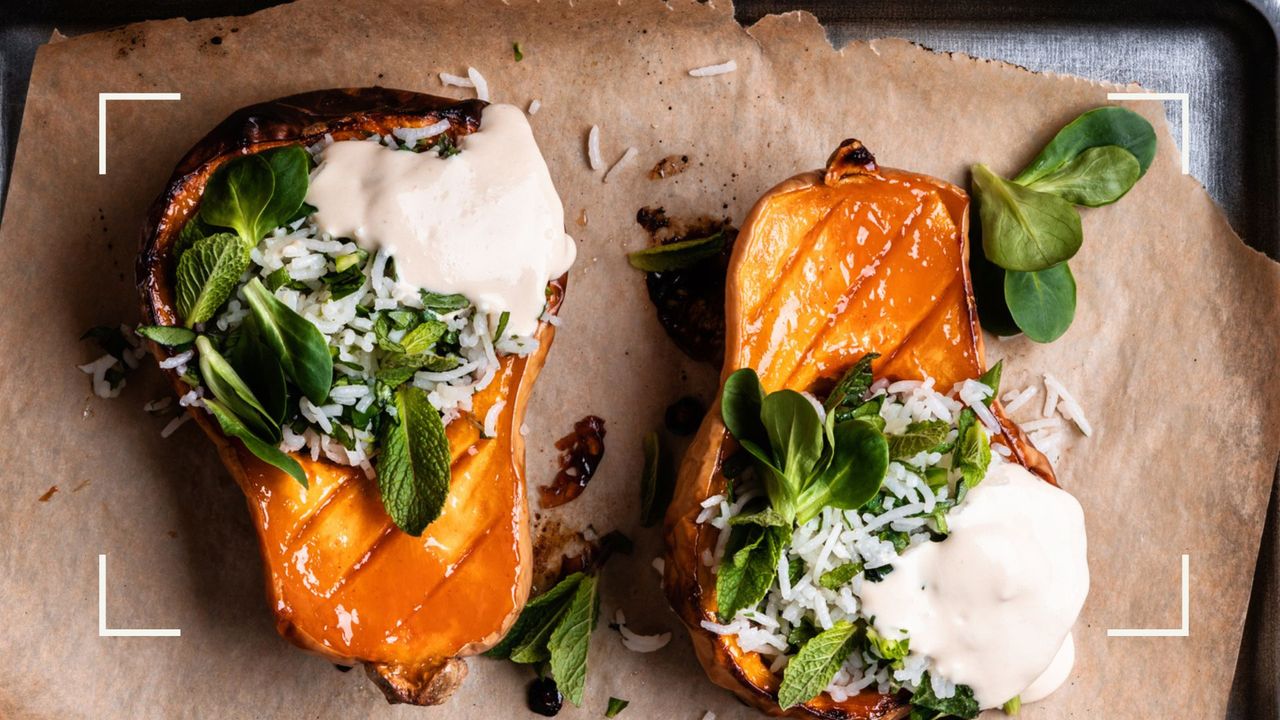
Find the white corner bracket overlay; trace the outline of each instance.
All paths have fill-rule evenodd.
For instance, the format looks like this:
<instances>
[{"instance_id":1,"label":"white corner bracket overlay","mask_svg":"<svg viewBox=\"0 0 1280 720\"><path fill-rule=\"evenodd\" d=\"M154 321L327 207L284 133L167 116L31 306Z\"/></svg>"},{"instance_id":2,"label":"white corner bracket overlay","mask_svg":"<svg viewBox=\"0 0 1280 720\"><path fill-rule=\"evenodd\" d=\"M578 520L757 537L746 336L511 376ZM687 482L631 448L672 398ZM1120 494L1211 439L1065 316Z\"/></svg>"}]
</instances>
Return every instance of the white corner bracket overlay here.
<instances>
[{"instance_id":1,"label":"white corner bracket overlay","mask_svg":"<svg viewBox=\"0 0 1280 720\"><path fill-rule=\"evenodd\" d=\"M1181 557L1181 626L1177 628L1157 629L1107 629L1107 637L1189 637L1189 555L1184 553Z\"/></svg>"},{"instance_id":2,"label":"white corner bracket overlay","mask_svg":"<svg viewBox=\"0 0 1280 720\"><path fill-rule=\"evenodd\" d=\"M178 637L182 634L180 629L125 629L109 628L107 624L106 589L106 554L98 554L98 633L100 637Z\"/></svg>"},{"instance_id":3,"label":"white corner bracket overlay","mask_svg":"<svg viewBox=\"0 0 1280 720\"><path fill-rule=\"evenodd\" d=\"M167 100L176 101L181 99L181 93L171 92L100 92L98 96L98 175L106 175L106 146L107 126L106 113L108 101L133 100L139 101L156 100Z\"/></svg>"},{"instance_id":4,"label":"white corner bracket overlay","mask_svg":"<svg viewBox=\"0 0 1280 720\"><path fill-rule=\"evenodd\" d=\"M1181 140L1180 144L1181 160L1181 172L1185 175L1190 174L1190 146L1189 142L1190 126L1189 116L1190 112L1189 93L1184 92L1180 93L1111 92L1106 95L1109 100L1127 100L1134 101L1151 100L1164 102L1169 101L1178 101L1181 105Z\"/></svg>"}]
</instances>

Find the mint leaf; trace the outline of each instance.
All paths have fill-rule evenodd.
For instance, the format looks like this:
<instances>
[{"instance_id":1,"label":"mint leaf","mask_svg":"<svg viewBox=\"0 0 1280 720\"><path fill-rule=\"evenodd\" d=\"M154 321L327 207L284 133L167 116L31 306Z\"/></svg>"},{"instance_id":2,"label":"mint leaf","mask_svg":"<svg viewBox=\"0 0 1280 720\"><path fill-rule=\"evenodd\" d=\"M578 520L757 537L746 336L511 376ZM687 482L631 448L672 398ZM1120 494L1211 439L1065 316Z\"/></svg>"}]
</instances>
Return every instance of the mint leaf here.
<instances>
[{"instance_id":1,"label":"mint leaf","mask_svg":"<svg viewBox=\"0 0 1280 720\"><path fill-rule=\"evenodd\" d=\"M879 634L870 624L866 628L866 634L868 643L874 653L885 660L896 661L903 660L909 653L909 638L891 639Z\"/></svg>"},{"instance_id":2,"label":"mint leaf","mask_svg":"<svg viewBox=\"0 0 1280 720\"><path fill-rule=\"evenodd\" d=\"M863 570L863 564L859 562L852 562L843 564L825 572L819 578L819 585L825 589L836 590L847 584Z\"/></svg>"},{"instance_id":3,"label":"mint leaf","mask_svg":"<svg viewBox=\"0 0 1280 720\"><path fill-rule=\"evenodd\" d=\"M240 439L251 453L260 459L287 473L304 487L308 485L307 475L300 464L293 458L275 446L264 441L257 437L228 409L212 398L206 398L202 402L215 418L226 435Z\"/></svg>"},{"instance_id":4,"label":"mint leaf","mask_svg":"<svg viewBox=\"0 0 1280 720\"><path fill-rule=\"evenodd\" d=\"M582 572L577 572L567 576L549 590L539 595L528 602L510 629L500 642L484 654L489 657L505 659L510 657L515 647L524 643L526 638L538 628L546 618L559 616L566 610L578 585L585 576Z\"/></svg>"},{"instance_id":5,"label":"mint leaf","mask_svg":"<svg viewBox=\"0 0 1280 720\"><path fill-rule=\"evenodd\" d=\"M327 401L333 377L333 363L326 339L316 326L283 303L264 287L258 278L253 278L244 287L244 295L257 322L262 339L274 352L285 374L297 384L307 398L317 405Z\"/></svg>"},{"instance_id":6,"label":"mint leaf","mask_svg":"<svg viewBox=\"0 0 1280 720\"><path fill-rule=\"evenodd\" d=\"M722 622L728 622L741 610L755 607L766 596L776 577L779 558L790 538L790 527L763 526L751 524L733 526L724 557L717 571L717 612Z\"/></svg>"},{"instance_id":7,"label":"mint leaf","mask_svg":"<svg viewBox=\"0 0 1280 720\"><path fill-rule=\"evenodd\" d=\"M597 579L593 576L585 576L578 584L567 612L551 634L547 647L550 654L550 667L559 689L574 705L581 706L585 687L588 653L591 635L596 623L599 601L597 590Z\"/></svg>"},{"instance_id":8,"label":"mint leaf","mask_svg":"<svg viewBox=\"0 0 1280 720\"><path fill-rule=\"evenodd\" d=\"M628 260L632 267L647 272L662 272L687 268L720 253L725 245L724 231L722 230L706 237L684 240L659 245L633 252L628 254Z\"/></svg>"},{"instance_id":9,"label":"mint leaf","mask_svg":"<svg viewBox=\"0 0 1280 720\"><path fill-rule=\"evenodd\" d=\"M1002 372L1003 361L1002 359L977 378L977 381L992 389L991 395L983 402L987 407L991 407L999 391Z\"/></svg>"},{"instance_id":10,"label":"mint leaf","mask_svg":"<svg viewBox=\"0 0 1280 720\"><path fill-rule=\"evenodd\" d=\"M190 344L196 339L196 333L188 328L176 326L138 326L135 330L136 334L151 340L161 345L171 347L178 347Z\"/></svg>"},{"instance_id":11,"label":"mint leaf","mask_svg":"<svg viewBox=\"0 0 1280 720\"><path fill-rule=\"evenodd\" d=\"M471 303L466 297L460 294L452 294L446 295L423 290L419 293L424 308L440 314L447 314L468 307Z\"/></svg>"},{"instance_id":12,"label":"mint leaf","mask_svg":"<svg viewBox=\"0 0 1280 720\"><path fill-rule=\"evenodd\" d=\"M412 355L424 353L430 350L443 335L447 329L446 323L436 320L429 320L418 325L404 335L399 344L407 355Z\"/></svg>"},{"instance_id":13,"label":"mint leaf","mask_svg":"<svg viewBox=\"0 0 1280 720\"><path fill-rule=\"evenodd\" d=\"M629 705L629 701L610 696L605 714L605 718L614 718L620 713Z\"/></svg>"},{"instance_id":14,"label":"mint leaf","mask_svg":"<svg viewBox=\"0 0 1280 720\"><path fill-rule=\"evenodd\" d=\"M381 448L377 468L378 481L384 507L400 529L412 536L420 536L425 528L440 515L449 490L451 463L449 443L439 412L429 403L425 391L413 386L403 386L395 392L396 417L385 416L379 440Z\"/></svg>"},{"instance_id":15,"label":"mint leaf","mask_svg":"<svg viewBox=\"0 0 1280 720\"><path fill-rule=\"evenodd\" d=\"M932 688L930 675L926 672L911 699L911 704L916 707L936 711L942 716L952 716L966 720L977 717L979 710L979 706L976 700L972 689L965 685L956 685L954 696L944 699L938 698Z\"/></svg>"},{"instance_id":16,"label":"mint leaf","mask_svg":"<svg viewBox=\"0 0 1280 720\"><path fill-rule=\"evenodd\" d=\"M932 450L943 444L950 429L949 423L942 420L930 420L910 423L903 434L887 436L889 453L892 460L907 459L913 457L919 453Z\"/></svg>"},{"instance_id":17,"label":"mint leaf","mask_svg":"<svg viewBox=\"0 0 1280 720\"><path fill-rule=\"evenodd\" d=\"M851 409L863 404L862 399L869 390L873 382L871 367L872 362L881 356L877 353L868 353L861 357L845 374L832 391L824 404L825 409L829 413L838 409Z\"/></svg>"},{"instance_id":18,"label":"mint leaf","mask_svg":"<svg viewBox=\"0 0 1280 720\"><path fill-rule=\"evenodd\" d=\"M383 359L381 367L375 374L378 380L394 388L408 381L418 370L426 370L434 372L440 372L449 370L458 366L459 362L456 358L449 356L440 356L429 352L413 355L393 354Z\"/></svg>"},{"instance_id":19,"label":"mint leaf","mask_svg":"<svg viewBox=\"0 0 1280 720\"><path fill-rule=\"evenodd\" d=\"M250 260L249 248L230 233L217 233L196 241L179 259L176 273L177 295L177 309L188 328L210 319L232 294L240 277L249 266Z\"/></svg>"},{"instance_id":20,"label":"mint leaf","mask_svg":"<svg viewBox=\"0 0 1280 720\"><path fill-rule=\"evenodd\" d=\"M829 629L820 633L805 643L783 671L783 678L778 691L778 704L784 710L812 699L821 693L838 671L850 654L855 625L846 621L839 621Z\"/></svg>"},{"instance_id":21,"label":"mint leaf","mask_svg":"<svg viewBox=\"0 0 1280 720\"><path fill-rule=\"evenodd\" d=\"M961 472L963 483L969 490L978 485L985 476L992 457L989 441L981 425L975 422L969 422L965 428L965 432L958 438L952 458L952 466Z\"/></svg>"}]
</instances>

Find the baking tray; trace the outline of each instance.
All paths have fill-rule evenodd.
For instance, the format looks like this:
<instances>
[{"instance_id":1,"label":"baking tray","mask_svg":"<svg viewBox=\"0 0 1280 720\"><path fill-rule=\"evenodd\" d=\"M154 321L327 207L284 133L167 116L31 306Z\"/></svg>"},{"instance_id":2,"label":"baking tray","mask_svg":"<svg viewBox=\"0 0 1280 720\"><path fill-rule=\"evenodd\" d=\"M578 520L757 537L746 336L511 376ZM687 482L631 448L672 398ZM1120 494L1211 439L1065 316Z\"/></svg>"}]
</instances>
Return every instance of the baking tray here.
<instances>
[{"instance_id":1,"label":"baking tray","mask_svg":"<svg viewBox=\"0 0 1280 720\"><path fill-rule=\"evenodd\" d=\"M1222 207L1232 225L1251 246L1280 261L1280 149L1278 129L1280 0L1238 0L1219 2L1025 0L1021 2L892 0L782 2L774 0L744 0L736 5L737 18L748 24L768 13L804 8L820 18L837 47L850 40L892 36L907 38L935 50L959 52L1006 61L1032 70L1066 73L1115 82L1137 82L1151 91L1188 94L1190 170ZM244 14L280 3L260 0L43 0L0 0L6 7L0 22L0 219L34 53L56 27L68 36L147 19L178 17L196 18ZM1271 499L1228 719L1280 718L1280 540L1277 536L1280 472ZM1175 137L1181 137L1181 111L1175 102L1165 108ZM1195 673L1189 667L1185 680L1195 682ZM1206 572L1199 581L1212 581Z\"/></svg>"}]
</instances>

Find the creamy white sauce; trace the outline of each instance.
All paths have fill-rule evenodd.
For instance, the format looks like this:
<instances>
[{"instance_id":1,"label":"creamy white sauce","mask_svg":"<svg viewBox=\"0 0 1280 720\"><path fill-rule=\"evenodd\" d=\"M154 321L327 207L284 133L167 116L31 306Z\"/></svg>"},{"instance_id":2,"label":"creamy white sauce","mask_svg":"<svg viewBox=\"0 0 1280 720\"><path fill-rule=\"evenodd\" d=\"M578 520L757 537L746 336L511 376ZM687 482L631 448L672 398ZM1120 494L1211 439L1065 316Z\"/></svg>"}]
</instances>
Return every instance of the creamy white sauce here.
<instances>
[{"instance_id":1,"label":"creamy white sauce","mask_svg":"<svg viewBox=\"0 0 1280 720\"><path fill-rule=\"evenodd\" d=\"M370 141L336 141L321 152L305 201L316 207L315 223L324 233L352 239L369 252L384 248L394 257L400 281L438 293L461 293L489 316L509 312L506 334L529 335L535 331L545 303L545 285L568 270L577 254L573 239L565 233L563 208L524 112L510 105L493 104L484 108L479 131L461 138L457 155L442 159L434 152L401 152Z\"/></svg>"},{"instance_id":2,"label":"creamy white sauce","mask_svg":"<svg viewBox=\"0 0 1280 720\"><path fill-rule=\"evenodd\" d=\"M982 481L948 517L950 535L942 542L920 544L908 549L893 563L894 570L880 582L862 584L863 613L872 618L877 631L889 638L910 637L910 651L928 656L936 673L956 683L970 686L982 708L998 707L1017 695L1030 702L1052 692L1069 674L1075 653L1069 634L1087 595L1089 584L1083 511L1077 501L1068 493L1037 478L1019 464L997 462Z\"/></svg>"}]
</instances>

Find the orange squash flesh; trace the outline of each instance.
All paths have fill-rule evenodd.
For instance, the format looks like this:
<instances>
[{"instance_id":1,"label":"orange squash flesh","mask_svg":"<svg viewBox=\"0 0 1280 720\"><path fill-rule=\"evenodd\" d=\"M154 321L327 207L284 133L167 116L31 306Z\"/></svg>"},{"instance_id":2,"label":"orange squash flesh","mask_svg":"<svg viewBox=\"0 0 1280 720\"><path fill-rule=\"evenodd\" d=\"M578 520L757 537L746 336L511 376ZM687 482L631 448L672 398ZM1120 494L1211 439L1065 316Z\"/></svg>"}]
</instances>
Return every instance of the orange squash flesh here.
<instances>
[{"instance_id":1,"label":"orange squash flesh","mask_svg":"<svg viewBox=\"0 0 1280 720\"><path fill-rule=\"evenodd\" d=\"M933 378L940 391L986 370L968 266L968 197L957 186L920 174L877 166L872 155L855 140L847 140L833 154L825 171L800 174L769 190L754 206L737 237L726 285L726 349L722 380L738 368L754 367L768 392L784 388L825 393L855 361L870 351L881 355L871 366L875 377L895 380ZM714 551L719 530L696 522L701 501L726 489L721 463L736 447L725 428L717 405L704 421L681 465L675 496L666 517L667 545L664 585L670 601L689 629L697 655L712 680L770 715L874 720L904 717L910 710L902 697L866 692L838 703L825 694L783 712L775 700L779 681L756 653L742 652L735 640L703 629L702 620L716 621L715 575L703 559ZM1012 452L1012 459L1054 483L1051 465L1004 416L997 401L992 408L1002 426L1002 441Z\"/></svg>"},{"instance_id":2,"label":"orange squash flesh","mask_svg":"<svg viewBox=\"0 0 1280 720\"><path fill-rule=\"evenodd\" d=\"M362 663L390 701L432 705L447 699L467 674L461 658L487 650L509 629L529 595L531 548L523 466L524 450L520 427L531 388L553 337L553 327L545 322L538 329L539 350L525 357L504 356L492 384L474 396L472 416L456 419L447 428L452 457L451 488L443 512L419 538L402 533L385 513L377 484L358 469L295 453L310 479L307 488L225 436L204 410L191 410L245 494L263 554L269 600L280 634L299 646L344 664ZM207 179L221 164L238 156L285 144L309 145L330 134L338 140L449 120L454 138L477 130L483 104L378 88L312 92L251 107L232 115L186 156L150 215L137 270L146 324L179 324L174 302L172 247L182 226L194 215ZM498 402L506 402L499 413L496 438L481 438L476 421ZM548 313L557 311L563 294L563 278L551 284ZM179 394L189 389L178 376L168 371ZM170 354L164 347L152 346L159 359Z\"/></svg>"}]
</instances>

